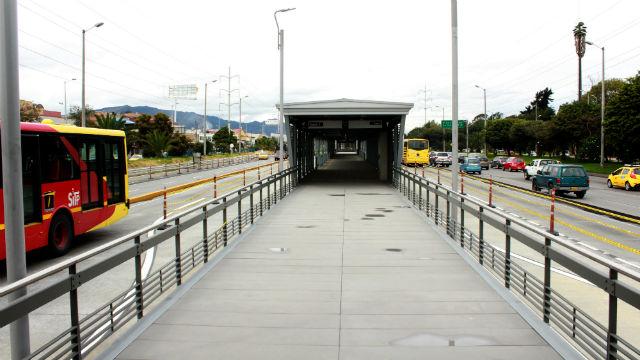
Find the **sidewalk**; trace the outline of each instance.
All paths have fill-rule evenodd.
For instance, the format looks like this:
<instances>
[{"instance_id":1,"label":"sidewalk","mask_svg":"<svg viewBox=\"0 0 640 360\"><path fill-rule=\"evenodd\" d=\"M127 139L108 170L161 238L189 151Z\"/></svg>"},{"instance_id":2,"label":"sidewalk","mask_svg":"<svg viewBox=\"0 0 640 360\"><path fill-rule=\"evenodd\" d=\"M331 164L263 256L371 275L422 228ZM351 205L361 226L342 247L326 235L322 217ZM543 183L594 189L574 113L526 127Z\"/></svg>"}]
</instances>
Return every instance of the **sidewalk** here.
<instances>
[{"instance_id":1,"label":"sidewalk","mask_svg":"<svg viewBox=\"0 0 640 360\"><path fill-rule=\"evenodd\" d=\"M119 359L440 359L558 359L558 355L453 249L441 236L388 185L376 182L346 183L320 183L308 182L299 187L260 220L225 258L119 355Z\"/></svg>"}]
</instances>

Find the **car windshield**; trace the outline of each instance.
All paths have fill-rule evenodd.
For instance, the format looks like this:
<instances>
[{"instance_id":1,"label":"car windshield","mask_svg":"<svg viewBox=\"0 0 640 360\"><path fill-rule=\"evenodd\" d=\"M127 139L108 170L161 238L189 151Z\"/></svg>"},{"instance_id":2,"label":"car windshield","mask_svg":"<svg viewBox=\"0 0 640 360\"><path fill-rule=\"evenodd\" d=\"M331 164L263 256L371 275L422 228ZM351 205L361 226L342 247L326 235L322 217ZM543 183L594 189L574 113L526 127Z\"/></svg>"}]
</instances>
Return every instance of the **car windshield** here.
<instances>
[{"instance_id":1,"label":"car windshield","mask_svg":"<svg viewBox=\"0 0 640 360\"><path fill-rule=\"evenodd\" d=\"M441 153L437 153L437 156L443 157L447 157L448 155L448 153L444 152L439 152Z\"/></svg>"},{"instance_id":2,"label":"car windshield","mask_svg":"<svg viewBox=\"0 0 640 360\"><path fill-rule=\"evenodd\" d=\"M519 163L523 163L524 161L523 159L517 158L513 160L515 161L513 162Z\"/></svg>"},{"instance_id":3,"label":"car windshield","mask_svg":"<svg viewBox=\"0 0 640 360\"><path fill-rule=\"evenodd\" d=\"M469 164L478 164L480 163L480 159L478 158L469 158L468 161Z\"/></svg>"},{"instance_id":4,"label":"car windshield","mask_svg":"<svg viewBox=\"0 0 640 360\"><path fill-rule=\"evenodd\" d=\"M409 140L408 143L408 148L412 150L422 150L426 149L426 141L424 140Z\"/></svg>"},{"instance_id":5,"label":"car windshield","mask_svg":"<svg viewBox=\"0 0 640 360\"><path fill-rule=\"evenodd\" d=\"M586 176L586 174L583 168L579 167L567 167L562 170L562 176L567 177L582 177Z\"/></svg>"},{"instance_id":6,"label":"car windshield","mask_svg":"<svg viewBox=\"0 0 640 360\"><path fill-rule=\"evenodd\" d=\"M640 168L636 168L633 173L636 175L640 175Z\"/></svg>"}]
</instances>

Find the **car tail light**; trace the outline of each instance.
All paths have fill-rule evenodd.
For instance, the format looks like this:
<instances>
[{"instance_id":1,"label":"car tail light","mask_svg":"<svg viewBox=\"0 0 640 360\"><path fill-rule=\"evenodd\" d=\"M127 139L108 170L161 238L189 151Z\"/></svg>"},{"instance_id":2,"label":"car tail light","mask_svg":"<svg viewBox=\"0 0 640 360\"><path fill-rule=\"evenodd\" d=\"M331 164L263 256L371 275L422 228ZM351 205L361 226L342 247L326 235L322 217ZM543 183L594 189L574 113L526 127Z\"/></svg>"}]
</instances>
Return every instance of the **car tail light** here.
<instances>
[{"instance_id":1,"label":"car tail light","mask_svg":"<svg viewBox=\"0 0 640 360\"><path fill-rule=\"evenodd\" d=\"M636 179L636 176L634 172L632 172L631 171L630 176L632 179Z\"/></svg>"},{"instance_id":2,"label":"car tail light","mask_svg":"<svg viewBox=\"0 0 640 360\"><path fill-rule=\"evenodd\" d=\"M559 184L561 183L561 179L560 178L556 178L556 183Z\"/></svg>"}]
</instances>

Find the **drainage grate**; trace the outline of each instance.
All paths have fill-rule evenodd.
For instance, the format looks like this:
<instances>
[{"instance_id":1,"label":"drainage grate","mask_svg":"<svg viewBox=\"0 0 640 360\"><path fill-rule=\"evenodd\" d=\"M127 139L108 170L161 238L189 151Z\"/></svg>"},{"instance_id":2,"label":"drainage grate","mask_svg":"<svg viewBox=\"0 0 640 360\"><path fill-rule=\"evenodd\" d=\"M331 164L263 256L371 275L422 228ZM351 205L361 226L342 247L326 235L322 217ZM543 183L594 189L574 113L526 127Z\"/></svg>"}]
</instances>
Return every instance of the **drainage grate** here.
<instances>
[{"instance_id":1,"label":"drainage grate","mask_svg":"<svg viewBox=\"0 0 640 360\"><path fill-rule=\"evenodd\" d=\"M386 248L385 251L392 252L401 252L402 250L403 249L395 248Z\"/></svg>"},{"instance_id":2,"label":"drainage grate","mask_svg":"<svg viewBox=\"0 0 640 360\"><path fill-rule=\"evenodd\" d=\"M346 194L329 194L329 196L342 197L346 196L344 195Z\"/></svg>"},{"instance_id":3,"label":"drainage grate","mask_svg":"<svg viewBox=\"0 0 640 360\"><path fill-rule=\"evenodd\" d=\"M373 218L367 217L362 217L361 220L375 220Z\"/></svg>"},{"instance_id":4,"label":"drainage grate","mask_svg":"<svg viewBox=\"0 0 640 360\"><path fill-rule=\"evenodd\" d=\"M314 228L317 226L313 225L299 225L295 227L300 228L307 229L310 228Z\"/></svg>"},{"instance_id":5,"label":"drainage grate","mask_svg":"<svg viewBox=\"0 0 640 360\"><path fill-rule=\"evenodd\" d=\"M365 214L365 216L370 217L384 217L387 215L379 214Z\"/></svg>"}]
</instances>

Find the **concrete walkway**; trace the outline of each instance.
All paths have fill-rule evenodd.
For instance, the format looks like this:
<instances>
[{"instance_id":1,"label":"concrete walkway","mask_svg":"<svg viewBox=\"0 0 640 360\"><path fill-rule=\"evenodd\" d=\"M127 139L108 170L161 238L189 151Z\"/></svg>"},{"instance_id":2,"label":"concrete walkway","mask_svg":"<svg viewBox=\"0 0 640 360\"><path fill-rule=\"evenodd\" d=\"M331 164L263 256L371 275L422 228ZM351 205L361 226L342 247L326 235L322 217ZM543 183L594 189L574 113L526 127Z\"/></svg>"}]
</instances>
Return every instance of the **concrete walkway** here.
<instances>
[{"instance_id":1,"label":"concrete walkway","mask_svg":"<svg viewBox=\"0 0 640 360\"><path fill-rule=\"evenodd\" d=\"M356 184L311 182L301 186L260 220L222 261L120 354L119 359L464 359L557 359L558 355L453 249L443 238L388 185L374 182Z\"/></svg>"}]
</instances>

